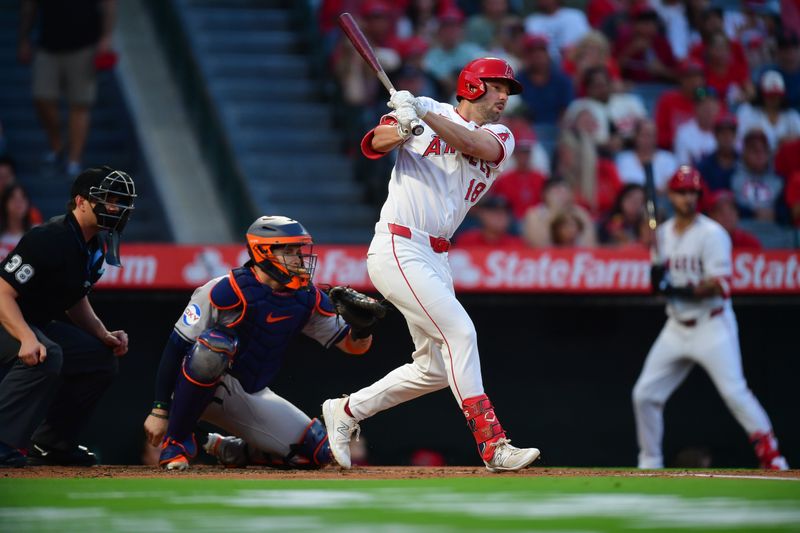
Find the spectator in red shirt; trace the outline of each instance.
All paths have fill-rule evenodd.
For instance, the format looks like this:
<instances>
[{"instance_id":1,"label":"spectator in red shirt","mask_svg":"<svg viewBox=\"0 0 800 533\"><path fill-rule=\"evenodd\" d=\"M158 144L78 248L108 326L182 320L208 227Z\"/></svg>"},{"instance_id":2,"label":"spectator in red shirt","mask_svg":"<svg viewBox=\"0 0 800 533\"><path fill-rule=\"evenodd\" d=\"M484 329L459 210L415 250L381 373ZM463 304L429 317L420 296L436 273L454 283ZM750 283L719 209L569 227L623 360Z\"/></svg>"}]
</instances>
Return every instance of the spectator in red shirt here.
<instances>
[{"instance_id":1,"label":"spectator in red shirt","mask_svg":"<svg viewBox=\"0 0 800 533\"><path fill-rule=\"evenodd\" d=\"M723 10L718 7L707 7L701 13L698 31L700 35L700 40L690 47L689 53L689 57L700 62L705 62L706 46L712 36L719 31L725 32L725 26ZM739 42L734 40L730 42L731 50L734 62L748 68L747 60L744 48Z\"/></svg>"},{"instance_id":2,"label":"spectator in red shirt","mask_svg":"<svg viewBox=\"0 0 800 533\"><path fill-rule=\"evenodd\" d=\"M680 83L679 88L666 91L660 96L657 102L655 112L655 118L657 129L658 147L667 150L672 150L675 133L680 125L694 118L695 110L694 96L697 90L705 85L702 63L691 60L682 63L679 70L680 76Z\"/></svg>"},{"instance_id":3,"label":"spectator in red shirt","mask_svg":"<svg viewBox=\"0 0 800 533\"><path fill-rule=\"evenodd\" d=\"M524 241L519 237L511 234L513 219L508 201L505 197L486 194L471 211L479 220L479 227L467 230L458 235L455 242L458 247L480 246L503 247L519 247L524 246Z\"/></svg>"},{"instance_id":4,"label":"spectator in red shirt","mask_svg":"<svg viewBox=\"0 0 800 533\"><path fill-rule=\"evenodd\" d=\"M593 28L600 29L608 17L622 11L623 7L618 0L589 0L586 7L587 18L590 24Z\"/></svg>"},{"instance_id":5,"label":"spectator in red shirt","mask_svg":"<svg viewBox=\"0 0 800 533\"><path fill-rule=\"evenodd\" d=\"M636 82L661 82L674 80L676 76L677 62L673 54L670 43L660 31L660 20L655 10L648 5L639 3L635 5L631 14L632 22L631 26L622 30L614 44L614 54L622 70L622 75L624 79Z\"/></svg>"},{"instance_id":6,"label":"spectator in red shirt","mask_svg":"<svg viewBox=\"0 0 800 533\"><path fill-rule=\"evenodd\" d=\"M705 67L704 71L707 85L715 89L724 103L729 106L734 106L739 103L750 100L755 96L755 90L750 78L747 62L737 61L733 53L731 42L722 30L711 34L706 44L703 60Z\"/></svg>"},{"instance_id":7,"label":"spectator in red shirt","mask_svg":"<svg viewBox=\"0 0 800 533\"><path fill-rule=\"evenodd\" d=\"M774 164L776 173L783 177L784 179L788 179L791 175L800 170L800 138L799 138L782 143L776 154Z\"/></svg>"},{"instance_id":8,"label":"spectator in red shirt","mask_svg":"<svg viewBox=\"0 0 800 533\"><path fill-rule=\"evenodd\" d=\"M788 206L789 206L791 219L795 227L800 228L800 169L789 175L786 186L785 199Z\"/></svg>"},{"instance_id":9,"label":"spectator in red shirt","mask_svg":"<svg viewBox=\"0 0 800 533\"><path fill-rule=\"evenodd\" d=\"M734 195L731 191L725 190L718 190L711 195L707 203L708 209L708 216L719 223L729 234L731 238L733 248L761 249L762 246L759 240L752 234L738 227L739 219L739 214Z\"/></svg>"},{"instance_id":10,"label":"spectator in red shirt","mask_svg":"<svg viewBox=\"0 0 800 533\"><path fill-rule=\"evenodd\" d=\"M521 220L529 208L538 204L541 200L541 192L547 177L532 167L531 153L536 143L536 136L530 128L514 131L516 145L513 155L517 167L505 172L500 176L492 187L492 194L504 197L509 203L515 220Z\"/></svg>"}]
</instances>

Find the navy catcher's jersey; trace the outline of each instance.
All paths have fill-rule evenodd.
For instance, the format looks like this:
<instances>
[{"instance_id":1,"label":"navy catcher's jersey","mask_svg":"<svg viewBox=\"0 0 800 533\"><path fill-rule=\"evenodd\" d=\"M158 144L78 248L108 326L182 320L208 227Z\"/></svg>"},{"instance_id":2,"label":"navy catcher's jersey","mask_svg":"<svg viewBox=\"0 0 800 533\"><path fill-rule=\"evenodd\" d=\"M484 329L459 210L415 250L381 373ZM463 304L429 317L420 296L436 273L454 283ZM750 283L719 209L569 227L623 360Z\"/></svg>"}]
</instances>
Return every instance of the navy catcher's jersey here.
<instances>
[{"instance_id":1,"label":"navy catcher's jersey","mask_svg":"<svg viewBox=\"0 0 800 533\"><path fill-rule=\"evenodd\" d=\"M32 229L24 235L18 244L0 264L0 277L12 286L18 294L17 302L26 322L41 327L56 318L63 317L64 313L87 294L103 273L104 252L98 235L87 243L74 216L68 213Z\"/></svg>"},{"instance_id":2,"label":"navy catcher's jersey","mask_svg":"<svg viewBox=\"0 0 800 533\"><path fill-rule=\"evenodd\" d=\"M225 326L235 330L239 339L239 348L230 372L240 381L247 392L254 392L267 386L277 374L289 341L300 332L314 339L327 348L341 340L349 330L349 326L336 315L334 308L326 294L312 285L308 291L272 291L268 286L254 283L258 283L247 268L234 270L226 276L216 278L195 290L182 316L175 324L175 332L188 342L194 343L199 334L212 327ZM250 292L248 297L247 282L256 292Z\"/></svg>"}]
</instances>

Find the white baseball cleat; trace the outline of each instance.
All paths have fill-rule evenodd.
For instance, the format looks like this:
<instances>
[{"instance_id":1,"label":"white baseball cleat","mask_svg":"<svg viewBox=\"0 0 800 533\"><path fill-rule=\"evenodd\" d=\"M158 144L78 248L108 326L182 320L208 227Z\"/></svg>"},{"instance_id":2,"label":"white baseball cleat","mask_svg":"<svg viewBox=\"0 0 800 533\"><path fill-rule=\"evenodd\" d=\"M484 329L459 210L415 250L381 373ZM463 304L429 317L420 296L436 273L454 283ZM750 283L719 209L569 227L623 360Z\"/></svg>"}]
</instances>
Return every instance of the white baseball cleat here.
<instances>
[{"instance_id":1,"label":"white baseball cleat","mask_svg":"<svg viewBox=\"0 0 800 533\"><path fill-rule=\"evenodd\" d=\"M784 471L789 470L789 466L787 460L782 456L776 456L764 467L769 470Z\"/></svg>"},{"instance_id":2,"label":"white baseball cleat","mask_svg":"<svg viewBox=\"0 0 800 533\"><path fill-rule=\"evenodd\" d=\"M322 405L322 414L328 435L330 447L335 461L343 468L347 469L351 468L350 443L353 433L356 434L357 441L360 433L360 427L356 419L350 416L345 412L344 407L348 399L347 396L339 399L330 399L325 401Z\"/></svg>"},{"instance_id":3,"label":"white baseball cleat","mask_svg":"<svg viewBox=\"0 0 800 533\"><path fill-rule=\"evenodd\" d=\"M489 445L495 448L491 461L484 461L486 468L491 472L516 471L526 467L536 460L540 455L540 451L535 448L517 448L511 445L509 439L501 438Z\"/></svg>"}]
</instances>

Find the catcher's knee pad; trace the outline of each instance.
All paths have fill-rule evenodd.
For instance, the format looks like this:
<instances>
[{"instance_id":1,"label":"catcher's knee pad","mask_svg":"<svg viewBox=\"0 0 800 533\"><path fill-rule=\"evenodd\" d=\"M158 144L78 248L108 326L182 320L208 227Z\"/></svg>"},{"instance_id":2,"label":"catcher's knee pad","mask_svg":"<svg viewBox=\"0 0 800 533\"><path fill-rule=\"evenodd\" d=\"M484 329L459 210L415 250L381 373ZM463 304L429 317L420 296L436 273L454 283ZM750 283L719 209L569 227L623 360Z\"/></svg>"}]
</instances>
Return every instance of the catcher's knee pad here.
<instances>
[{"instance_id":1,"label":"catcher's knee pad","mask_svg":"<svg viewBox=\"0 0 800 533\"><path fill-rule=\"evenodd\" d=\"M291 452L286 458L286 462L290 464L295 468L318 469L332 462L332 456L327 433L324 425L315 417L306 428L298 443L294 444L290 446Z\"/></svg>"},{"instance_id":2,"label":"catcher's knee pad","mask_svg":"<svg viewBox=\"0 0 800 533\"><path fill-rule=\"evenodd\" d=\"M234 332L228 329L220 328L211 328L201 333L184 361L184 370L188 378L203 384L216 382L222 375L228 367L237 350L238 340Z\"/></svg>"}]
</instances>

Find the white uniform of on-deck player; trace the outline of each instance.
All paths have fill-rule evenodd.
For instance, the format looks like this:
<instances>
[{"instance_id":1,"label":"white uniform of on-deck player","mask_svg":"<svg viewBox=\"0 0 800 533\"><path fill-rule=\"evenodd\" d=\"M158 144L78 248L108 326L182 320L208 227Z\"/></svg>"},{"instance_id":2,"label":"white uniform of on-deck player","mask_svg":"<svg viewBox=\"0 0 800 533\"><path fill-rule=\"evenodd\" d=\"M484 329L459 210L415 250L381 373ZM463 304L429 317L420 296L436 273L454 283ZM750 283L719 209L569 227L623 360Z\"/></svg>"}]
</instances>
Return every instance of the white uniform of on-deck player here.
<instances>
[{"instance_id":1,"label":"white uniform of on-deck player","mask_svg":"<svg viewBox=\"0 0 800 533\"><path fill-rule=\"evenodd\" d=\"M732 247L730 237L721 225L701 214L697 214L691 224L681 232L676 231L676 218L670 219L658 228L657 238L662 262L666 260L670 284L674 287L699 286L709 280L716 280L723 293L702 298L686 298L668 297L667 308L668 319L650 351L633 391L633 398L639 448L638 467L643 468L664 468L662 449L664 404L697 363L706 371L731 412L756 445L758 455L764 455L759 449L761 438L769 439L769 446L778 447L772 436L772 426L767 414L748 387L743 374L737 324L730 300L730 279L732 275ZM685 188L673 178L669 185L673 190ZM682 167L676 174L694 172L690 167ZM780 466L781 456L775 463L765 467Z\"/></svg>"}]
</instances>

